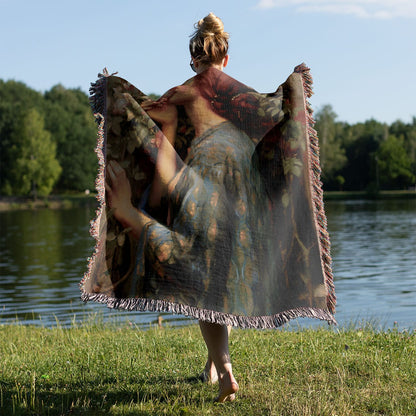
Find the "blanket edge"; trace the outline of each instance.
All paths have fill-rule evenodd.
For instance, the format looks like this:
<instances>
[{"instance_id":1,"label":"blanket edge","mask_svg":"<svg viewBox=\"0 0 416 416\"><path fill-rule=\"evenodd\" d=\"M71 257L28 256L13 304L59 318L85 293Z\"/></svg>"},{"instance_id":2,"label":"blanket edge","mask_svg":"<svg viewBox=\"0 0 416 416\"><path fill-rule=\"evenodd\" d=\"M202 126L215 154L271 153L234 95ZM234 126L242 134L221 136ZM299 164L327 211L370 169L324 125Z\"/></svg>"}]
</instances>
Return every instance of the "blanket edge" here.
<instances>
[{"instance_id":1,"label":"blanket edge","mask_svg":"<svg viewBox=\"0 0 416 416\"><path fill-rule=\"evenodd\" d=\"M308 150L310 163L309 174L312 196L314 216L318 237L322 268L324 275L324 280L327 291L327 306L329 311L333 314L335 313L336 298L335 291L332 267L332 258L330 252L330 240L327 228L327 220L324 208L323 191L321 179L321 175L319 141L316 129L314 129L315 121L313 117L313 110L308 99L313 95L312 86L313 82L309 67L303 63L294 68L294 72L300 74L302 78L305 108L307 121L307 131L309 146Z\"/></svg>"}]
</instances>

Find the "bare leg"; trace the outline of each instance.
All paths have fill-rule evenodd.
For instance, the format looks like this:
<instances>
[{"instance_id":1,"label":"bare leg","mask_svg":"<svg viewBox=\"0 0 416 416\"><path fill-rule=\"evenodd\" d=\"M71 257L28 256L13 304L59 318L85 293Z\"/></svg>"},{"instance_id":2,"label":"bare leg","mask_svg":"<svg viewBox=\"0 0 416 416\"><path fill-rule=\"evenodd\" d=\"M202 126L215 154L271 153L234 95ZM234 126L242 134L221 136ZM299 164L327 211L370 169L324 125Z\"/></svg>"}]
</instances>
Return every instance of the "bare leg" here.
<instances>
[{"instance_id":1,"label":"bare leg","mask_svg":"<svg viewBox=\"0 0 416 416\"><path fill-rule=\"evenodd\" d=\"M209 356L208 361L211 359L214 363L217 372L219 384L219 394L215 401L221 402L234 400L235 394L238 390L238 385L233 375L228 346L228 339L229 329L224 325L215 324L202 321L199 321L200 329L208 349Z\"/></svg>"},{"instance_id":2,"label":"bare leg","mask_svg":"<svg viewBox=\"0 0 416 416\"><path fill-rule=\"evenodd\" d=\"M217 371L215 367L215 365L210 355L208 353L208 358L203 371L199 377L203 382L208 382L206 383L214 384L218 382L218 376Z\"/></svg>"},{"instance_id":3,"label":"bare leg","mask_svg":"<svg viewBox=\"0 0 416 416\"><path fill-rule=\"evenodd\" d=\"M218 376L216 368L214 363L209 353L208 352L208 356L206 364L202 373L200 376L200 379L205 382L207 382L211 384L215 384L218 380ZM232 326L227 326L228 334L229 337L231 330Z\"/></svg>"}]
</instances>

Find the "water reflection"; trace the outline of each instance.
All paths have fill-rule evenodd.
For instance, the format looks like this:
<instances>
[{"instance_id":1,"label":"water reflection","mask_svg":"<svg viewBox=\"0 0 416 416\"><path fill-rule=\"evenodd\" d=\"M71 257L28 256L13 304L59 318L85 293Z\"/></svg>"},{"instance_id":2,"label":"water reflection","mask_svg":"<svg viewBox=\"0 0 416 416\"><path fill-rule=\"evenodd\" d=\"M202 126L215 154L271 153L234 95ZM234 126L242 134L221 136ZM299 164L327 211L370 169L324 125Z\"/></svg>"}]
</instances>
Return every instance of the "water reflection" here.
<instances>
[{"instance_id":1,"label":"water reflection","mask_svg":"<svg viewBox=\"0 0 416 416\"><path fill-rule=\"evenodd\" d=\"M336 201L327 203L328 221L332 239L334 266L338 299L338 320L355 322L360 319L367 319L380 322L381 326L392 327L396 320L401 327L416 327L416 200L389 200L387 201Z\"/></svg>"},{"instance_id":2,"label":"water reflection","mask_svg":"<svg viewBox=\"0 0 416 416\"><path fill-rule=\"evenodd\" d=\"M132 320L144 325L157 321L157 314L120 312L109 311L105 306L92 303L82 304L79 298L79 282L86 269L86 258L92 254L93 241L88 232L90 219L94 216L94 207L81 207L76 209L0 212L0 273L1 277L0 294L0 323L12 322L17 318L27 323L54 325L56 318L63 325L69 325L73 319L84 320L87 314L101 310L105 319L112 319L116 316L123 320ZM396 320L402 328L416 327L416 200L388 200L384 201L330 201L326 203L329 228L332 240L332 250L338 300L337 321L343 325L365 319L379 322L384 328L393 327ZM174 325L190 322L185 318L168 314L164 319ZM300 323L309 325L314 321L301 319Z\"/></svg>"}]
</instances>

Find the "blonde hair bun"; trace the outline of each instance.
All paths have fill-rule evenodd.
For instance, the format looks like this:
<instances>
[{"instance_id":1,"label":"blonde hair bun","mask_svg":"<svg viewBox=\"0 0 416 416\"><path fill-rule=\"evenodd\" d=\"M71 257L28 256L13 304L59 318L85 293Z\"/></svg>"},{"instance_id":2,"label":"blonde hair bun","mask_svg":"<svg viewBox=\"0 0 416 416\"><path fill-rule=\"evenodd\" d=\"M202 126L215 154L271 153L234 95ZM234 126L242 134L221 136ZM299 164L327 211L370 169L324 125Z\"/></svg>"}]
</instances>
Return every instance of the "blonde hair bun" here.
<instances>
[{"instance_id":1,"label":"blonde hair bun","mask_svg":"<svg viewBox=\"0 0 416 416\"><path fill-rule=\"evenodd\" d=\"M202 34L206 36L214 36L223 35L228 39L229 37L228 33L224 32L224 25L221 19L215 15L211 11L211 13L202 19L201 18L195 26L197 30Z\"/></svg>"},{"instance_id":2,"label":"blonde hair bun","mask_svg":"<svg viewBox=\"0 0 416 416\"><path fill-rule=\"evenodd\" d=\"M198 60L202 63L209 64L216 64L221 62L228 52L228 44L229 34L224 31L224 26L222 20L211 12L204 18L199 20L195 25L195 32L191 37L189 47L191 55L194 59Z\"/></svg>"}]
</instances>

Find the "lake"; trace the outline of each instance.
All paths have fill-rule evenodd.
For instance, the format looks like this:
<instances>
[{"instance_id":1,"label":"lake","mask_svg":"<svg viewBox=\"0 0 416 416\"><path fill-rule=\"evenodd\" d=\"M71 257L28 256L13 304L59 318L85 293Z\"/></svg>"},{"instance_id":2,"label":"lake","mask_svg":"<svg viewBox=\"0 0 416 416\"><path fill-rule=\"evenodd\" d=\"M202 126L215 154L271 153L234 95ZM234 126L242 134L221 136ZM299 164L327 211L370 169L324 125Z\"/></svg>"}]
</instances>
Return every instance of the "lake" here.
<instances>
[{"instance_id":1,"label":"lake","mask_svg":"<svg viewBox=\"0 0 416 416\"><path fill-rule=\"evenodd\" d=\"M89 222L94 215L94 207L81 207L73 209L20 211L0 212L1 233L0 238L0 325L18 322L51 327L58 323L65 327L75 322L80 323L97 313L97 319L134 323L141 327L147 327L157 321L157 313L137 313L109 310L103 305L91 303L83 304L79 298L79 282L86 270L87 258L92 254L94 242L89 235ZM379 328L416 329L416 200L393 200L362 200L330 201L326 203L329 230L331 237L334 274L338 301L336 318L340 326L359 325L368 321ZM172 325L183 325L195 321L177 315L163 314L164 321ZM315 321L310 319L300 319L290 322L291 327L316 325Z\"/></svg>"}]
</instances>

